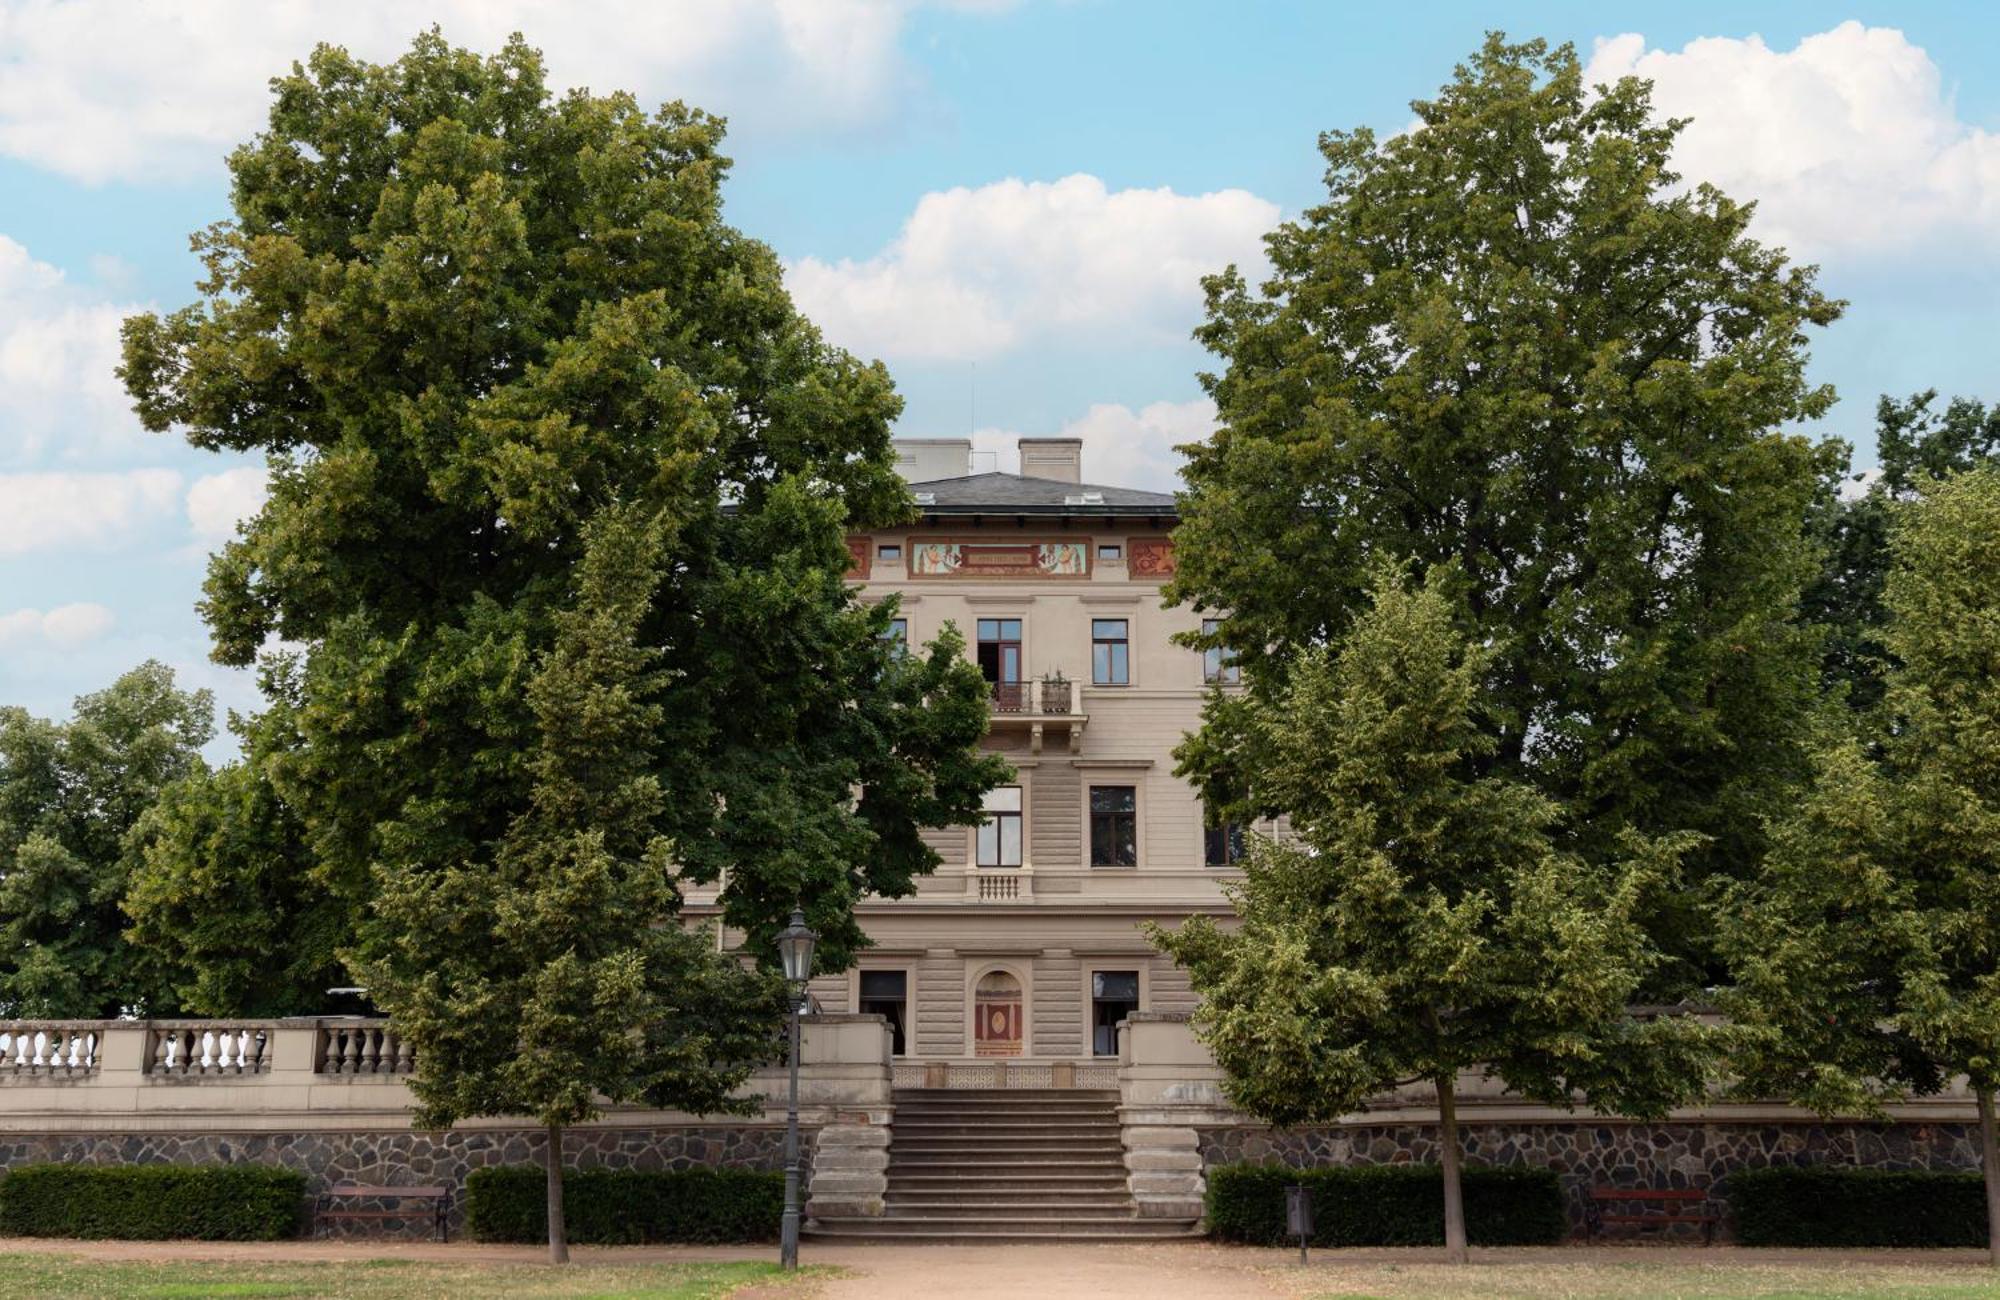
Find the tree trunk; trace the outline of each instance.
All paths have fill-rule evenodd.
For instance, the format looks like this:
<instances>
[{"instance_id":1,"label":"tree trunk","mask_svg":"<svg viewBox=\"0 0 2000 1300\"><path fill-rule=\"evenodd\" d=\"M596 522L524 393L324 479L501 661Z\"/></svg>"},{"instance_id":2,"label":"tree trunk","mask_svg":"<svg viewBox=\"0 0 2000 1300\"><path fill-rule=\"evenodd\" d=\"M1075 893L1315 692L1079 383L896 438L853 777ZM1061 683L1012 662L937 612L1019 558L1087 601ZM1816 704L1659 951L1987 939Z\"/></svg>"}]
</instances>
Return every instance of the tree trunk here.
<instances>
[{"instance_id":1,"label":"tree trunk","mask_svg":"<svg viewBox=\"0 0 2000 1300\"><path fill-rule=\"evenodd\" d=\"M1468 1263L1469 1255L1462 1197L1459 1134L1455 1110L1454 1075L1448 1073L1439 1076L1436 1084L1440 1123L1441 1164L1443 1185L1446 1254L1448 1262L1459 1264Z\"/></svg>"},{"instance_id":2,"label":"tree trunk","mask_svg":"<svg viewBox=\"0 0 2000 1300\"><path fill-rule=\"evenodd\" d=\"M549 1124L545 1154L547 1216L550 1263L567 1264L569 1259L564 1208L562 1159L563 1155L563 1129L559 1124Z\"/></svg>"},{"instance_id":3,"label":"tree trunk","mask_svg":"<svg viewBox=\"0 0 2000 1300\"><path fill-rule=\"evenodd\" d=\"M2000 1268L2000 1133L1996 1126L1994 1089L1989 1085L1975 1082L1974 1087L1977 1099L1980 1124L1985 1195L1989 1236L1989 1260L1992 1265Z\"/></svg>"}]
</instances>

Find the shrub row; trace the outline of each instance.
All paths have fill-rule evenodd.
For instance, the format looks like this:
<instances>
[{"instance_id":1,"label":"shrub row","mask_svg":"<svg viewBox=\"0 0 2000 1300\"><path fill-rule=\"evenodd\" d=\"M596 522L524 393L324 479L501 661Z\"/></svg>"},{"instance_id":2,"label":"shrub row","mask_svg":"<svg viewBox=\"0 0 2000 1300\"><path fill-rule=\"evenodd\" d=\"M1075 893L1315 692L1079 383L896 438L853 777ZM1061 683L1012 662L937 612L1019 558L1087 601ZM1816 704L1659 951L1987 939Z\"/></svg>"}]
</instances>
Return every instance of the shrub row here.
<instances>
[{"instance_id":1,"label":"shrub row","mask_svg":"<svg viewBox=\"0 0 2000 1300\"><path fill-rule=\"evenodd\" d=\"M1870 1247L1975 1247L1987 1244L1983 1182L1979 1173L1874 1170L1845 1168L1772 1168L1731 1173L1725 1185L1737 1242L1747 1246Z\"/></svg>"},{"instance_id":2,"label":"shrub row","mask_svg":"<svg viewBox=\"0 0 2000 1300\"><path fill-rule=\"evenodd\" d=\"M1285 1241L1285 1188L1300 1183L1312 1189L1315 1227L1312 1244L1324 1247L1430 1245L1443 1243L1443 1182L1437 1166L1348 1166L1301 1169L1272 1165L1237 1164L1209 1169L1206 1209L1211 1232L1216 1238L1255 1244L1278 1244ZM1560 1241L1568 1230L1559 1181L1552 1170L1478 1167L1463 1170L1462 1183L1469 1240L1478 1245L1548 1244Z\"/></svg>"},{"instance_id":3,"label":"shrub row","mask_svg":"<svg viewBox=\"0 0 2000 1300\"><path fill-rule=\"evenodd\" d=\"M0 1179L0 1235L110 1239L274 1240L297 1235L302 1217L307 1178L297 1171L257 1166L95 1166L49 1164L17 1167Z\"/></svg>"},{"instance_id":4,"label":"shrub row","mask_svg":"<svg viewBox=\"0 0 2000 1300\"><path fill-rule=\"evenodd\" d=\"M782 1173L734 1169L698 1169L653 1172L595 1169L565 1172L564 1217L571 1242L604 1244L745 1242L771 1240L778 1236L783 1203ZM532 1242L547 1240L545 1172L538 1165L477 1169L468 1177L465 1204L467 1233L477 1241Z\"/></svg>"}]
</instances>

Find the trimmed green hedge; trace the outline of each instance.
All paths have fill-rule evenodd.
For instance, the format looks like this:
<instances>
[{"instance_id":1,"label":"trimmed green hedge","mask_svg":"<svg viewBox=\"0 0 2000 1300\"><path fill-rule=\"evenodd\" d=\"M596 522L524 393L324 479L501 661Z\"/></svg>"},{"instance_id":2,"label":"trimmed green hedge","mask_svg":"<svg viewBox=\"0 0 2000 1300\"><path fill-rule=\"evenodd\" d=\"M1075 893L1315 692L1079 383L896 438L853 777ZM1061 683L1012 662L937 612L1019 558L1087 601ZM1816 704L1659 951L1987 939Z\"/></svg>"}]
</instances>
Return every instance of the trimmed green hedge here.
<instances>
[{"instance_id":1,"label":"trimmed green hedge","mask_svg":"<svg viewBox=\"0 0 2000 1300\"><path fill-rule=\"evenodd\" d=\"M1301 1169L1284 1166L1239 1164L1212 1168L1207 1174L1206 1210L1211 1234L1220 1239L1256 1244L1285 1243L1285 1188L1302 1183L1312 1189L1315 1229L1313 1244L1322 1247L1435 1245L1443 1243L1443 1182L1440 1168L1431 1165L1347 1166ZM1479 1245L1527 1245L1560 1242L1568 1229L1559 1182L1553 1170L1475 1167L1461 1171L1469 1240Z\"/></svg>"},{"instance_id":2,"label":"trimmed green hedge","mask_svg":"<svg viewBox=\"0 0 2000 1300\"><path fill-rule=\"evenodd\" d=\"M307 1179L297 1171L257 1166L96 1166L49 1164L17 1167L0 1179L0 1235L110 1239L278 1240L299 1234Z\"/></svg>"},{"instance_id":3,"label":"trimmed green hedge","mask_svg":"<svg viewBox=\"0 0 2000 1300\"><path fill-rule=\"evenodd\" d=\"M1747 1246L1876 1247L1977 1247L1987 1245L1983 1180L1978 1173L1836 1168L1773 1168L1739 1171L1729 1176L1725 1187L1737 1242Z\"/></svg>"},{"instance_id":4,"label":"trimmed green hedge","mask_svg":"<svg viewBox=\"0 0 2000 1300\"><path fill-rule=\"evenodd\" d=\"M735 1169L698 1169L654 1172L592 1169L565 1171L564 1215L570 1241L591 1244L766 1242L777 1237L783 1210L783 1173ZM468 1235L479 1241L538 1242L547 1239L545 1171L538 1165L476 1169L467 1180L465 1210Z\"/></svg>"}]
</instances>

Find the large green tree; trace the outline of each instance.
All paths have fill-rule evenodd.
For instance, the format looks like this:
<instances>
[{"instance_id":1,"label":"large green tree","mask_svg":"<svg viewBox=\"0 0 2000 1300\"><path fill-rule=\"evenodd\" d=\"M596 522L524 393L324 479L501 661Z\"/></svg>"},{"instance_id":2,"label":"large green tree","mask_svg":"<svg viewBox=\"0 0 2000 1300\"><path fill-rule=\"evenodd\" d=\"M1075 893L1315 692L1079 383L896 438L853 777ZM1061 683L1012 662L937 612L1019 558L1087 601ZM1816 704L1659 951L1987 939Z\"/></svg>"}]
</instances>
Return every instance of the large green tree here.
<instances>
[{"instance_id":1,"label":"large green tree","mask_svg":"<svg viewBox=\"0 0 2000 1300\"><path fill-rule=\"evenodd\" d=\"M655 595L663 540L640 512L611 505L591 522L574 595L523 691L533 718L529 804L517 813L492 856L438 868L425 857L385 859L377 906L389 941L362 970L373 995L395 1010L398 1030L416 1048L418 1124L440 1128L472 1115L530 1115L545 1127L549 1244L554 1262L568 1260L562 1189L563 1129L597 1115L605 1104L637 1102L698 1113L753 1111L762 1099L732 1095L754 1065L773 1056L786 987L778 975L748 970L705 933L672 923L683 899L672 878L676 846L659 831L664 794L653 752L673 671L636 639Z\"/></svg>"},{"instance_id":2,"label":"large green tree","mask_svg":"<svg viewBox=\"0 0 2000 1300\"><path fill-rule=\"evenodd\" d=\"M351 904L323 887L308 853L302 822L271 781L271 759L296 746L294 663L289 656L275 656L266 666L262 684L268 708L254 717L232 717L244 757L213 770L203 768L166 787L136 823L126 846L132 865L121 907L130 921L124 937L158 970L184 1014L274 1017L322 1011L327 990L348 980L338 950L353 937Z\"/></svg>"},{"instance_id":3,"label":"large green tree","mask_svg":"<svg viewBox=\"0 0 2000 1300\"><path fill-rule=\"evenodd\" d=\"M1216 636L1239 653L1252 697L1275 698L1304 653L1345 636L1363 603L1369 564L1384 554L1460 567L1469 633L1493 649L1481 771L1530 781L1565 811L1557 835L1592 862L1608 861L1625 834L1703 833L1688 863L1695 874L1743 867L1761 851L1759 819L1804 772L1808 708L1817 691L1818 634L1798 616L1799 593L1816 569L1804 516L1837 446L1818 446L1790 427L1825 412L1834 394L1807 380L1805 333L1840 313L1804 269L1749 236L1750 209L1706 185L1684 186L1669 164L1681 123L1656 117L1645 81L1588 88L1573 49L1492 36L1401 134L1382 140L1366 129L1322 136L1328 198L1268 236L1269 278L1256 285L1234 270L1208 280L1208 318L1197 334L1223 364L1203 381L1217 404L1219 429L1190 452L1172 600L1228 614ZM1218 696L1180 758L1220 804L1240 797L1254 756L1240 701ZM1698 965L1683 963L1662 989L1689 987Z\"/></svg>"},{"instance_id":4,"label":"large green tree","mask_svg":"<svg viewBox=\"0 0 2000 1300\"><path fill-rule=\"evenodd\" d=\"M677 875L723 885L725 917L760 949L800 902L837 969L861 941L852 906L864 892L897 897L937 861L918 829L972 821L999 767L973 751L986 721L980 679L951 642L899 662L879 639L893 610L859 604L847 583L843 529L907 517L888 432L900 404L885 371L829 346L791 305L773 252L722 221L721 121L675 102L649 114L627 94L549 93L539 56L518 39L484 59L427 34L394 64L374 65L327 46L275 83L268 129L230 156L234 216L195 238L207 274L195 305L126 322L123 376L144 421L204 448L265 451L273 469L268 503L212 561L203 608L223 663L249 664L272 637L302 646L293 719L298 743L269 754L264 775L301 826L315 879L360 918L359 957L389 953L403 936L372 904L385 878L490 864L533 799L538 725L526 692L556 636L590 519L613 502L651 518L658 583L634 636L667 666L647 758L661 793L651 830L674 845Z\"/></svg>"},{"instance_id":5,"label":"large green tree","mask_svg":"<svg viewBox=\"0 0 2000 1300\"><path fill-rule=\"evenodd\" d=\"M1336 1121L1392 1087L1422 1080L1437 1090L1447 1246L1457 1260L1466 1254L1455 1087L1462 1072L1484 1072L1531 1099L1650 1116L1698 1095L1708 1075L1703 1031L1685 1019L1634 1020L1626 1007L1659 959L1640 922L1647 894L1671 886L1687 837L1647 843L1628 831L1616 862L1594 864L1555 846L1560 806L1523 780L1484 772L1496 742L1482 716L1494 655L1468 640L1453 613L1457 574L1441 567L1420 590L1407 590L1400 570L1381 569L1337 655L1320 647L1301 657L1277 697L1252 699L1246 717L1261 756L1251 795L1290 814L1290 835L1256 845L1232 898L1241 924L1226 928L1199 917L1157 940L1188 971L1201 998L1193 1022L1225 1072L1227 1094L1247 1111L1280 1125Z\"/></svg>"},{"instance_id":6,"label":"large green tree","mask_svg":"<svg viewBox=\"0 0 2000 1300\"><path fill-rule=\"evenodd\" d=\"M2000 410L1970 398L1954 398L1939 408L1935 389L1898 401L1883 395L1877 403L1875 437L1877 468L1873 474L1853 475L1844 464L1826 478L1810 516L1810 530L1822 553L1821 570L1803 593L1803 615L1826 631L1821 678L1827 690L1841 693L1853 709L1865 713L1881 703L1888 657L1881 635L1888 616L1883 597L1891 562L1889 540L1892 516L1898 504L1912 498L1921 482L1989 462L2000 449Z\"/></svg>"},{"instance_id":7,"label":"large green tree","mask_svg":"<svg viewBox=\"0 0 2000 1300\"><path fill-rule=\"evenodd\" d=\"M1826 1113L1874 1113L1886 1099L1935 1091L1954 1075L1968 1080L1979 1109L1993 1259L2000 1264L2000 1131L1996 1131L1995 1096L2000 1076L2000 655L2000 465L1917 484L1918 497L1895 511L1881 635L1888 665L1881 717L1869 741L1835 737L1824 746L1812 795L1776 824L1775 847L1756 876L1723 897L1718 928L1734 979L1726 997L1740 1043L1736 1065L1746 1090L1789 1095Z\"/></svg>"},{"instance_id":8,"label":"large green tree","mask_svg":"<svg viewBox=\"0 0 2000 1300\"><path fill-rule=\"evenodd\" d=\"M209 691L179 691L167 666L151 661L123 675L107 689L77 699L72 719L61 723L35 718L19 707L0 708L0 1011L18 1017L110 1017L129 1011L170 1011L174 998L157 965L122 939L125 918L119 907L135 864L127 849L128 834L165 787L206 769L199 751L213 736L213 704Z\"/></svg>"}]
</instances>

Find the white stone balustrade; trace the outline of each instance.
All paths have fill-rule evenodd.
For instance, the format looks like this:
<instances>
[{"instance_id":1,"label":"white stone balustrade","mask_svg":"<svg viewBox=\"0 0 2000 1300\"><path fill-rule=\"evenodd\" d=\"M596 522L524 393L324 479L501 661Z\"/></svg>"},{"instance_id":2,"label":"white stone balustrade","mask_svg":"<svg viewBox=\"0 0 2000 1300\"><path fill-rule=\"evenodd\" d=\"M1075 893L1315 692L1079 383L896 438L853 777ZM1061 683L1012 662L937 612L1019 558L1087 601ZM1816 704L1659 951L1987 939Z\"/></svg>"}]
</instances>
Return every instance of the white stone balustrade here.
<instances>
[{"instance_id":1,"label":"white stone balustrade","mask_svg":"<svg viewBox=\"0 0 2000 1300\"><path fill-rule=\"evenodd\" d=\"M263 1074L270 1065L271 1030L257 1025L235 1025L204 1022L153 1022L146 1059L146 1072L158 1076L207 1078Z\"/></svg>"},{"instance_id":2,"label":"white stone balustrade","mask_svg":"<svg viewBox=\"0 0 2000 1300\"><path fill-rule=\"evenodd\" d=\"M335 1018L224 1020L0 1021L0 1132L262 1131L361 1130L406 1127L414 1104L408 1088L418 1056L386 1020ZM891 1103L889 1032L881 1016L830 1014L805 1018L801 1045L801 1109L807 1123L883 1124ZM780 1061L752 1075L741 1092L764 1098L764 1123L783 1116L786 1075ZM637 1107L615 1107L598 1122L607 1126L652 1126L703 1120ZM468 1120L462 1127L519 1128L519 1119Z\"/></svg>"},{"instance_id":3,"label":"white stone balustrade","mask_svg":"<svg viewBox=\"0 0 2000 1300\"><path fill-rule=\"evenodd\" d=\"M0 1022L0 1078L75 1078L89 1075L97 1067L99 1040L104 1027L98 1022Z\"/></svg>"}]
</instances>

